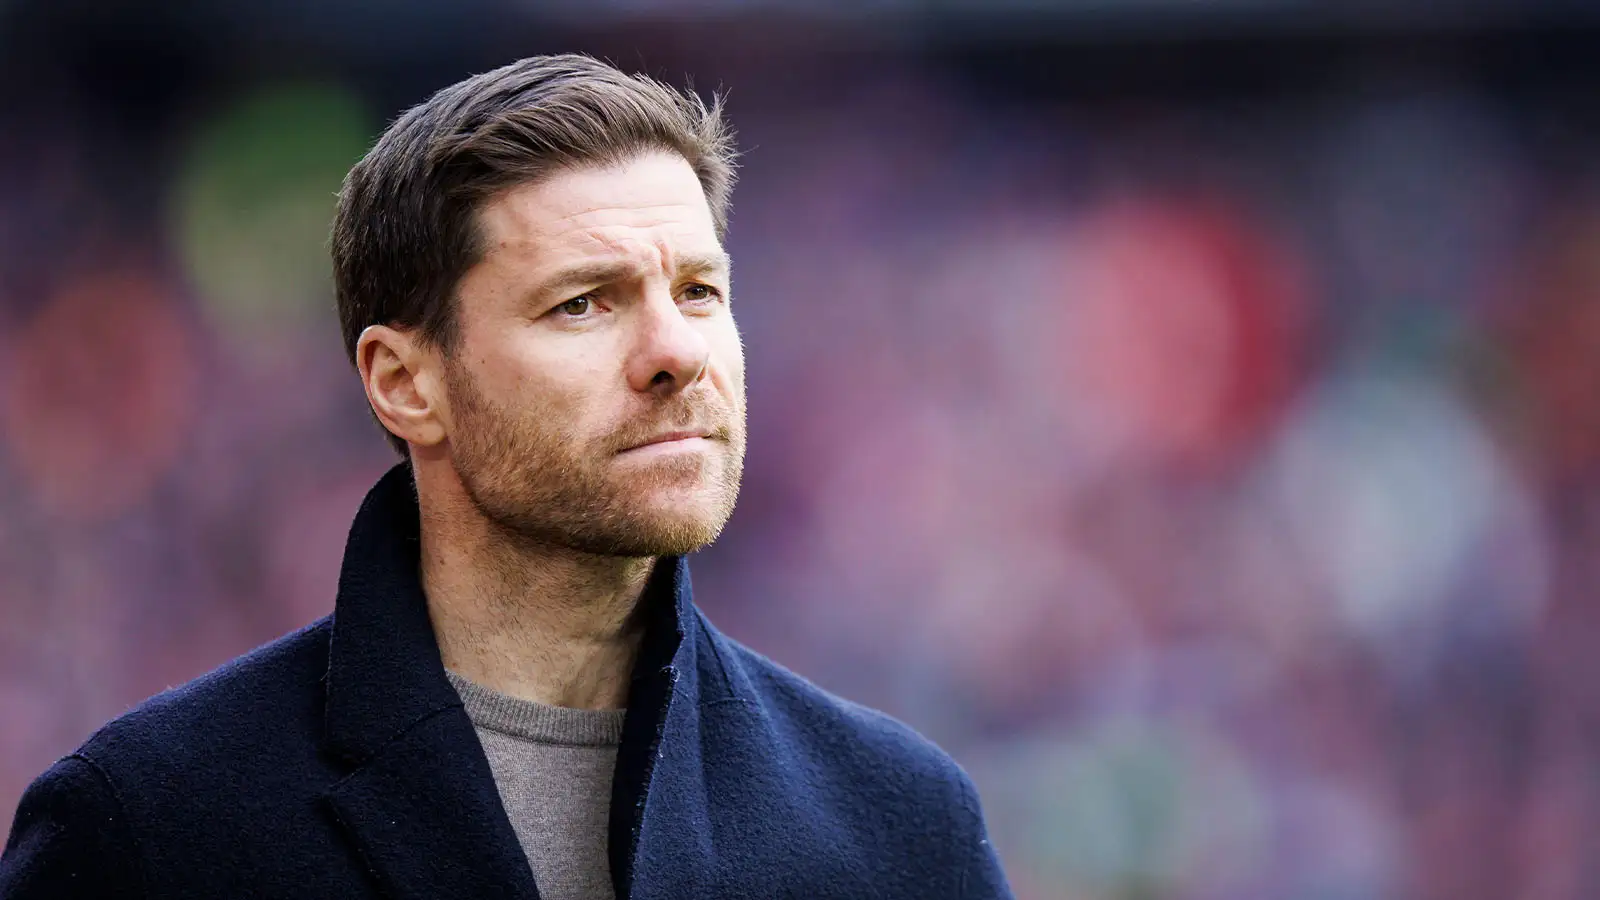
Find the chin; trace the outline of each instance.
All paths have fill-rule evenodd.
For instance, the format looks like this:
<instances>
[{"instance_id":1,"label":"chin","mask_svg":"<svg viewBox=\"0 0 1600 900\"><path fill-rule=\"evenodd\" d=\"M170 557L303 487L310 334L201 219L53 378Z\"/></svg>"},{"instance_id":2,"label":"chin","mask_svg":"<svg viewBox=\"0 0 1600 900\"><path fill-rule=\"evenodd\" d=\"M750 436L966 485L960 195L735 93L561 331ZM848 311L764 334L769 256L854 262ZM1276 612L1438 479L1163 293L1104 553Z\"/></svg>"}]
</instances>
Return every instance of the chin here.
<instances>
[{"instance_id":1,"label":"chin","mask_svg":"<svg viewBox=\"0 0 1600 900\"><path fill-rule=\"evenodd\" d=\"M712 543L721 533L728 517L719 510L686 505L649 511L637 519L639 534L652 537L651 543L658 545L664 549L649 555L675 555L692 552Z\"/></svg>"},{"instance_id":2,"label":"chin","mask_svg":"<svg viewBox=\"0 0 1600 900\"><path fill-rule=\"evenodd\" d=\"M621 528L611 529L604 533L577 536L574 544L578 549L601 555L639 558L684 555L701 549L713 542L721 531L720 522L679 516L677 517L636 520Z\"/></svg>"}]
</instances>

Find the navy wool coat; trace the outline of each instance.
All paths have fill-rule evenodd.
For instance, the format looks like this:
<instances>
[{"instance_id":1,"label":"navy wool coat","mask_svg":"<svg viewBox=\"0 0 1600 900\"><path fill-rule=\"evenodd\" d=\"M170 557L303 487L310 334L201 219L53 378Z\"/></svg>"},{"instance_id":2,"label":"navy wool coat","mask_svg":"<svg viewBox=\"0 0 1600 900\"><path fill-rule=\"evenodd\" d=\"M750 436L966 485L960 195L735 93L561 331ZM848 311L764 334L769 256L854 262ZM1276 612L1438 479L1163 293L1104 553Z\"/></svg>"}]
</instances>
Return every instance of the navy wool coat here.
<instances>
[{"instance_id":1,"label":"navy wool coat","mask_svg":"<svg viewBox=\"0 0 1600 900\"><path fill-rule=\"evenodd\" d=\"M537 898L537 886L500 800L477 736L444 672L418 577L418 509L409 470L403 463L383 478L366 498L349 534L334 614L145 703L107 725L37 779L22 798L0 862L0 899L15 900L90 898ZM974 788L961 769L928 741L881 714L836 698L719 633L694 606L684 559L658 563L645 594L646 636L631 681L609 812L609 865L618 898L994 898L1011 896L987 836Z\"/></svg>"}]
</instances>

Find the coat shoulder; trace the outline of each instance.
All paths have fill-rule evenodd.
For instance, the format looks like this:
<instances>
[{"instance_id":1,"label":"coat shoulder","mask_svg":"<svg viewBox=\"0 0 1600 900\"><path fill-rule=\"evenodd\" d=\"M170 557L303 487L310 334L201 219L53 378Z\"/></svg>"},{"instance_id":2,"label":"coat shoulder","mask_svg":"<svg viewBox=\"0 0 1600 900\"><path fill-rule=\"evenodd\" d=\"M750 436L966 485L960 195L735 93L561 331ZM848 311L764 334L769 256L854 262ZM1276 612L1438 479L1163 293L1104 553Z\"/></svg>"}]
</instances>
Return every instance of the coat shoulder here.
<instances>
[{"instance_id":1,"label":"coat shoulder","mask_svg":"<svg viewBox=\"0 0 1600 900\"><path fill-rule=\"evenodd\" d=\"M101 727L75 751L75 755L94 762L114 778L131 777L154 770L195 771L187 767L227 760L237 765L255 758L281 757L288 743L313 736L322 703L322 678L326 671L331 618L326 618L280 637L190 681L154 695Z\"/></svg>"},{"instance_id":2,"label":"coat shoulder","mask_svg":"<svg viewBox=\"0 0 1600 900\"><path fill-rule=\"evenodd\" d=\"M759 800L747 828L758 831L785 821L786 836L813 872L819 858L828 857L835 890L816 890L816 896L849 895L994 898L1011 897L989 838L977 794L969 775L944 750L906 724L886 714L838 696L755 651L714 631L707 623L708 656L724 689L702 692L708 734L727 751L721 757Z\"/></svg>"},{"instance_id":3,"label":"coat shoulder","mask_svg":"<svg viewBox=\"0 0 1600 900\"><path fill-rule=\"evenodd\" d=\"M970 807L973 791L967 774L947 752L907 724L887 714L832 693L790 669L711 628L710 637L728 684L727 702L744 703L791 745L815 751L816 755L890 783L892 788L909 792L903 795L943 804Z\"/></svg>"}]
</instances>

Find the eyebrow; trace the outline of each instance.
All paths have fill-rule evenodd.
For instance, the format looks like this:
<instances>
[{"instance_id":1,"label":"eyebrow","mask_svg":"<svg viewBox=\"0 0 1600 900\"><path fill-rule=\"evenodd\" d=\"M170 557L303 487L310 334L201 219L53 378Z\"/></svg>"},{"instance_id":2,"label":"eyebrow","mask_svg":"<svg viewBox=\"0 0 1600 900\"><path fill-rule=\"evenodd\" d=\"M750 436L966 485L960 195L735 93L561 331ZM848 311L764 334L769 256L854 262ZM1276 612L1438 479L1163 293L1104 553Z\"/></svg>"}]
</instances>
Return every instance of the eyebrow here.
<instances>
[{"instance_id":1,"label":"eyebrow","mask_svg":"<svg viewBox=\"0 0 1600 900\"><path fill-rule=\"evenodd\" d=\"M678 256L677 274L681 277L688 275L731 274L731 258L725 251L719 250L712 253L689 253Z\"/></svg>"},{"instance_id":2,"label":"eyebrow","mask_svg":"<svg viewBox=\"0 0 1600 900\"><path fill-rule=\"evenodd\" d=\"M624 280L634 276L637 270L631 263L619 261L600 261L588 263L580 263L560 271L543 282L533 293L541 299L561 296L590 287ZM675 273L677 278L731 273L731 258L724 250L708 253L693 252L677 255Z\"/></svg>"}]
</instances>

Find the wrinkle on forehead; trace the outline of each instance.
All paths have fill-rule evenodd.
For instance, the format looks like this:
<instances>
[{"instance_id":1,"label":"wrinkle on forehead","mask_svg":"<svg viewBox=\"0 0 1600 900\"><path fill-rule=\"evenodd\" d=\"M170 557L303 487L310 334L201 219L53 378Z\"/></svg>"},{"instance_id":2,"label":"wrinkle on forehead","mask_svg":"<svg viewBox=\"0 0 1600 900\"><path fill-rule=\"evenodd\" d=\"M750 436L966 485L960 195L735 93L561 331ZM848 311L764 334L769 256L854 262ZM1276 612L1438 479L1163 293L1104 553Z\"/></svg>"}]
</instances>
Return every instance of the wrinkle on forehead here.
<instances>
[{"instance_id":1,"label":"wrinkle on forehead","mask_svg":"<svg viewBox=\"0 0 1600 900\"><path fill-rule=\"evenodd\" d=\"M599 235L596 240L606 251L608 256L620 263L628 265L641 274L669 271L672 258L671 250L666 241L659 239L651 240L643 236L625 236Z\"/></svg>"},{"instance_id":2,"label":"wrinkle on forehead","mask_svg":"<svg viewBox=\"0 0 1600 900\"><path fill-rule=\"evenodd\" d=\"M626 206L608 205L595 205L563 215L557 222L569 222L578 227L586 227L592 224L608 224L612 221L633 218L651 218L654 212L661 221L683 221L695 219L697 211L693 205L677 201ZM590 223L589 219L599 219Z\"/></svg>"},{"instance_id":3,"label":"wrinkle on forehead","mask_svg":"<svg viewBox=\"0 0 1600 900\"><path fill-rule=\"evenodd\" d=\"M584 264L605 265L620 270L627 270L640 277L662 274L671 276L685 261L699 272L721 267L705 265L705 261L726 258L719 242L686 229L654 227L642 228L612 226L604 228L572 228L545 240L529 236L502 245L498 253L504 261L539 278L550 272Z\"/></svg>"},{"instance_id":4,"label":"wrinkle on forehead","mask_svg":"<svg viewBox=\"0 0 1600 900\"><path fill-rule=\"evenodd\" d=\"M698 226L710 226L709 211L684 203L663 203L644 206L593 206L564 213L545 204L517 202L511 198L484 210L483 221L489 232L503 242L538 241L556 239L574 232L600 232L619 229L675 228L685 230L699 230Z\"/></svg>"},{"instance_id":5,"label":"wrinkle on forehead","mask_svg":"<svg viewBox=\"0 0 1600 900\"><path fill-rule=\"evenodd\" d=\"M552 234L572 228L618 225L647 226L674 222L715 229L700 181L686 161L669 153L648 154L618 166L570 169L533 183L517 186L502 194L485 209L503 233L519 232Z\"/></svg>"},{"instance_id":6,"label":"wrinkle on forehead","mask_svg":"<svg viewBox=\"0 0 1600 900\"><path fill-rule=\"evenodd\" d=\"M527 285L547 279L555 272L583 262L611 263L629 268L641 276L673 273L680 259L720 256L723 250L700 184L687 162L672 156L651 156L609 169L573 170L508 191L484 207L480 222L491 249L484 260L488 269Z\"/></svg>"}]
</instances>

